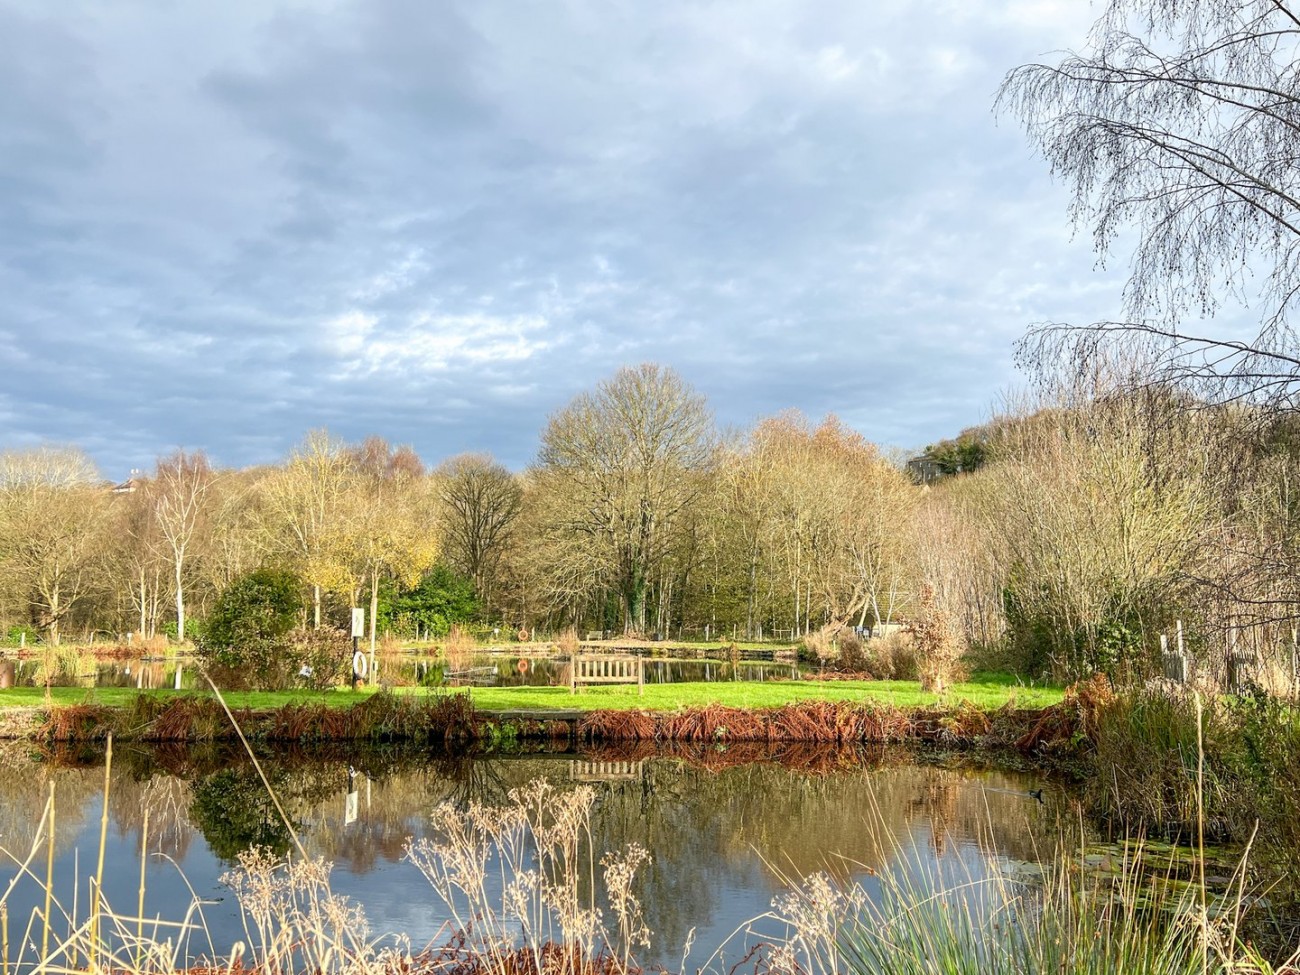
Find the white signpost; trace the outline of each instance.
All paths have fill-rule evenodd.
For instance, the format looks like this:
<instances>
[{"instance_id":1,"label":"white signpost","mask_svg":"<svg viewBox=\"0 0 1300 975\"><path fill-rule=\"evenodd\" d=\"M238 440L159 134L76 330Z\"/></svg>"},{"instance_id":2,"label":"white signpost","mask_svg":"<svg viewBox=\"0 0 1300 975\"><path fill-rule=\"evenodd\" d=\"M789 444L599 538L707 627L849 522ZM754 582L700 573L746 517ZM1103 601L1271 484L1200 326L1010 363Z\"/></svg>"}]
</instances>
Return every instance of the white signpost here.
<instances>
[{"instance_id":1,"label":"white signpost","mask_svg":"<svg viewBox=\"0 0 1300 975\"><path fill-rule=\"evenodd\" d=\"M364 635L365 625L365 609L354 607L352 611L352 622L351 631L353 651L350 687L355 691L358 679L363 676L362 671L366 671L364 676L369 676L370 667L364 667L365 659L360 653L358 645L360 637Z\"/></svg>"}]
</instances>

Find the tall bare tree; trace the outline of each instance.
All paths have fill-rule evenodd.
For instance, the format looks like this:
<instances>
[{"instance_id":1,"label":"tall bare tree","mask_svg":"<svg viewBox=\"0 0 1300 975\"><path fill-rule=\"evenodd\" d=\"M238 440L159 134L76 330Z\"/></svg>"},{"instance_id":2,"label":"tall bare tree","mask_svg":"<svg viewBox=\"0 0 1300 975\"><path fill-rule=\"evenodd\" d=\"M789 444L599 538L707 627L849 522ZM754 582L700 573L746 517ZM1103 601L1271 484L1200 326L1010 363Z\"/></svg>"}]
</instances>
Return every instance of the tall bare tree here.
<instances>
[{"instance_id":1,"label":"tall bare tree","mask_svg":"<svg viewBox=\"0 0 1300 975\"><path fill-rule=\"evenodd\" d=\"M672 543L673 530L702 489L702 474L709 468L714 450L712 418L703 398L674 371L654 364L621 369L591 393L582 393L548 420L538 457L541 478L560 485L569 502L556 514L555 529L587 538L594 558L605 560L611 569L622 604L625 629L645 631L647 586Z\"/></svg>"},{"instance_id":2,"label":"tall bare tree","mask_svg":"<svg viewBox=\"0 0 1300 975\"><path fill-rule=\"evenodd\" d=\"M203 451L188 452L179 450L158 461L154 479L149 488L154 520L166 547L171 565L177 618L177 640L185 640L187 568L208 521L210 492L216 477Z\"/></svg>"},{"instance_id":3,"label":"tall bare tree","mask_svg":"<svg viewBox=\"0 0 1300 975\"><path fill-rule=\"evenodd\" d=\"M497 571L521 511L523 495L522 488L516 476L485 454L463 454L445 461L435 472L443 512L442 523L445 541L445 554L453 565L472 579L479 598L489 610L493 604L493 592Z\"/></svg>"}]
</instances>

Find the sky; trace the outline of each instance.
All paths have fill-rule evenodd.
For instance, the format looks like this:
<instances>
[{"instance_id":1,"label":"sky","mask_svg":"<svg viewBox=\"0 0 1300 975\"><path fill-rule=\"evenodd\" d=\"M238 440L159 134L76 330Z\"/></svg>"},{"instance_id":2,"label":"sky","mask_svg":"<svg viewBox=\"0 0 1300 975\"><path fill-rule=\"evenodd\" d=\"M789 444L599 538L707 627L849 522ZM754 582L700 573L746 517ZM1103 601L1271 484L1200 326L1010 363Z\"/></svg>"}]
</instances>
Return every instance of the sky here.
<instances>
[{"instance_id":1,"label":"sky","mask_svg":"<svg viewBox=\"0 0 1300 975\"><path fill-rule=\"evenodd\" d=\"M874 442L913 449L988 418L999 394L1018 383L1013 344L1034 321L1091 321L1119 314L1123 268L1098 268L1087 234L1072 235L1066 198L1013 120L993 116L995 90L1008 69L1082 43L1097 9L1084 0L468 0L0 0L0 449L61 442L82 446L115 479L178 448L203 449L223 467L275 462L316 427L352 441L373 434L413 446L428 464L467 450L487 451L514 469L530 463L547 416L622 367L652 360L675 369L708 398L720 426L738 428L790 407L816 418L831 411Z\"/></svg>"}]
</instances>

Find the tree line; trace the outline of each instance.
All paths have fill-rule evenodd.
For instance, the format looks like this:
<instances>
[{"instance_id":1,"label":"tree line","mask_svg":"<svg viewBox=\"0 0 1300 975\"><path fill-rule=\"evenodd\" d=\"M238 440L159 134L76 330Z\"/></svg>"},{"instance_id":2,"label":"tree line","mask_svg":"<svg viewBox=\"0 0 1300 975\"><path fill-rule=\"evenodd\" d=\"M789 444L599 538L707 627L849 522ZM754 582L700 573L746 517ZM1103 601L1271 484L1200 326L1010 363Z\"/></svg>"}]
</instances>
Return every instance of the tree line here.
<instances>
[{"instance_id":1,"label":"tree line","mask_svg":"<svg viewBox=\"0 0 1300 975\"><path fill-rule=\"evenodd\" d=\"M438 636L465 617L512 632L600 631L648 636L789 639L851 627L909 626L938 659L968 652L1027 674L1069 675L1154 664L1159 635L1182 622L1186 639L1203 651L1246 640L1281 646L1300 612L1297 588L1300 433L1287 417L1242 404L1209 405L1168 387L1133 389L1121 376L1038 394L963 437L981 444L976 469L918 485L887 454L831 415L816 423L793 411L767 417L738 433L719 432L704 398L672 370L651 364L621 370L548 418L533 465L514 473L485 454L457 455L430 468L410 449L373 437L352 445L313 431L278 464L237 470L216 470L199 450L162 456L154 471L114 490L76 448L16 449L0 454L0 604L9 627L28 627L50 642L97 634L190 637L221 593L252 571L269 566L293 572L305 596L307 626L344 625L351 606L368 606L371 632Z\"/></svg>"}]
</instances>

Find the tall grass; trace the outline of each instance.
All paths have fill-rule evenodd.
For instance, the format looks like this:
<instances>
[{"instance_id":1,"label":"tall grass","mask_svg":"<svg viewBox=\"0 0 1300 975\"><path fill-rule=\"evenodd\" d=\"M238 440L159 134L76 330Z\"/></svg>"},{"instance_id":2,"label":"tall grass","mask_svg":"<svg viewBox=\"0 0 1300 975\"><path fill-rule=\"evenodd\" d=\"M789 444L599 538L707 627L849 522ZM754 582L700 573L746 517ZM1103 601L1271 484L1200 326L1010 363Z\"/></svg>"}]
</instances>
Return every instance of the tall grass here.
<instances>
[{"instance_id":1,"label":"tall grass","mask_svg":"<svg viewBox=\"0 0 1300 975\"><path fill-rule=\"evenodd\" d=\"M510 803L502 808L472 804L464 811L445 803L432 816L440 837L424 838L408 843L406 858L420 870L453 920L453 937L437 956L442 963L455 963L483 973L568 973L632 971L634 951L651 943L633 887L638 869L649 860L649 852L637 844L598 857L607 895L607 907L617 924L612 932L605 924L606 915L594 893L597 856L591 845L590 815L597 794L588 786L562 791L540 779L509 794Z\"/></svg>"},{"instance_id":2,"label":"tall grass","mask_svg":"<svg viewBox=\"0 0 1300 975\"><path fill-rule=\"evenodd\" d=\"M1255 835L1266 862L1277 862L1293 871L1300 867L1300 709L1270 697L1216 698L1199 697L1133 689L1094 711L1090 721L1091 752L1084 794L1092 811L1126 829L1151 828L1191 838L1202 832L1212 840L1244 841Z\"/></svg>"},{"instance_id":3,"label":"tall grass","mask_svg":"<svg viewBox=\"0 0 1300 975\"><path fill-rule=\"evenodd\" d=\"M924 890L913 880L882 877L878 896L869 899L860 886L840 888L822 874L805 880L775 901L776 914L794 926L794 935L776 950L776 968L822 975L837 973L908 975L1039 975L1043 973L1076 973L1080 975L1178 975L1268 972L1268 965L1237 940L1232 911L1222 923L1207 919L1193 890L1170 894L1145 880L1138 853L1112 882L1097 881L1064 865L1043 884L1026 885L999 877Z\"/></svg>"}]
</instances>

